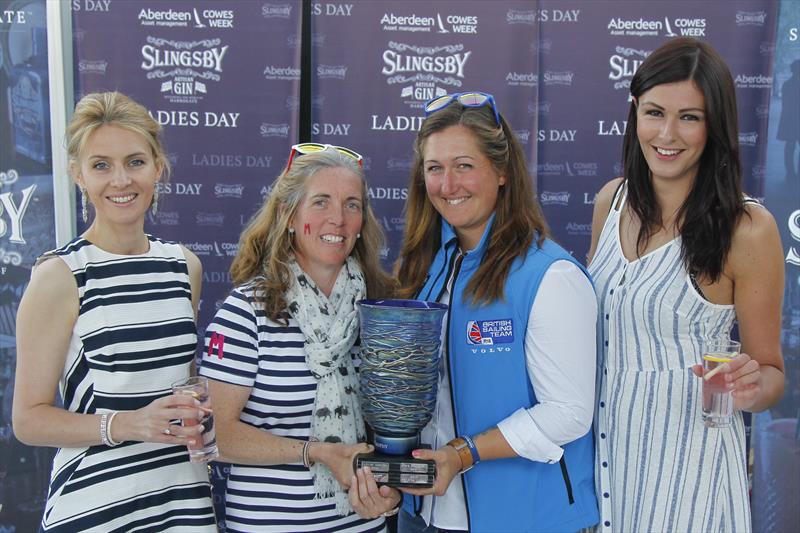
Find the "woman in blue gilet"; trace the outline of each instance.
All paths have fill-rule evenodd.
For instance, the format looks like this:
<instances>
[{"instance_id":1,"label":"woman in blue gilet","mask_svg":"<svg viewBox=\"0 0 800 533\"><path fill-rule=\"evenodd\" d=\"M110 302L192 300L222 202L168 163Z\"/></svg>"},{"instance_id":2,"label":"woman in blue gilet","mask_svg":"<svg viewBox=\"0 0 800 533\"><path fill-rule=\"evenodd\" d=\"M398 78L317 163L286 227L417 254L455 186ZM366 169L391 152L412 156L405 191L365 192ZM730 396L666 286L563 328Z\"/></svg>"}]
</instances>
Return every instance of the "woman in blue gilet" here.
<instances>
[{"instance_id":1,"label":"woman in blue gilet","mask_svg":"<svg viewBox=\"0 0 800 533\"><path fill-rule=\"evenodd\" d=\"M450 531L497 532L574 531L598 522L592 470L593 450L591 431L594 378L596 302L589 276L571 256L548 238L548 230L536 198L520 144L489 94L473 92L442 96L426 103L426 117L418 134L406 213L406 229L398 272L402 296L449 304L436 407L431 421L421 432L422 448L413 452L416 457L436 461L438 478L432 490L408 489L398 523L400 533Z\"/></svg>"}]
</instances>

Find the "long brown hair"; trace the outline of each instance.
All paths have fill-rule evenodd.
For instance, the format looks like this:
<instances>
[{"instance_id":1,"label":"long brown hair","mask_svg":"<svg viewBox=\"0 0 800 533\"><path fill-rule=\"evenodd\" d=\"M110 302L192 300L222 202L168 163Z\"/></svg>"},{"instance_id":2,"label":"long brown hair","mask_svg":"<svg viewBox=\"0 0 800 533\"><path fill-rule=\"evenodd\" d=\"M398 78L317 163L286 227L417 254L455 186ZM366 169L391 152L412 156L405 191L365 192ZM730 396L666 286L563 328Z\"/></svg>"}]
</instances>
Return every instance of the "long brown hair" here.
<instances>
[{"instance_id":1,"label":"long brown hair","mask_svg":"<svg viewBox=\"0 0 800 533\"><path fill-rule=\"evenodd\" d=\"M238 250L230 270L234 284L239 285L257 278L254 294L257 303L262 305L268 317L274 321L285 320L284 312L286 307L285 293L289 282L289 262L294 252L294 241L289 232L289 224L305 195L307 180L320 170L328 168L343 168L354 173L362 180L363 222L359 237L351 254L359 264L364 275L368 297L375 298L388 296L392 286L391 278L383 271L378 254L384 242L383 232L370 206L364 173L353 159L331 149L322 151L295 158L289 170L284 170L275 183L265 203L251 220L241 235Z\"/></svg>"},{"instance_id":2,"label":"long brown hair","mask_svg":"<svg viewBox=\"0 0 800 533\"><path fill-rule=\"evenodd\" d=\"M684 263L688 271L715 281L719 279L732 244L733 232L740 218L745 214L741 184L741 170L738 139L738 123L735 88L731 73L721 56L708 44L692 38L676 38L656 50L640 65L632 79L630 91L635 100L630 106L623 144L624 175L627 180L629 206L641 223L637 241L637 254L645 248L650 237L662 227L662 213L656 198L648 166L637 136L637 111L636 102L643 93L658 85L689 80L694 82L704 97L708 137L701 157L697 176L690 192L677 214Z\"/></svg>"},{"instance_id":3,"label":"long brown hair","mask_svg":"<svg viewBox=\"0 0 800 533\"><path fill-rule=\"evenodd\" d=\"M423 286L433 259L440 245L442 220L427 196L424 173L424 154L426 141L433 134L456 125L461 125L473 132L483 154L487 157L498 174L506 176L506 183L499 190L494 212L495 216L488 242L488 246L481 265L466 287L465 296L471 297L473 305L504 299L503 286L515 259L526 254L536 237L538 247L549 233L540 205L536 198L522 149L506 121L501 117L501 126L497 125L494 114L488 106L476 108L466 107L455 101L446 107L431 114L422 124L414 144L414 162L405 213L405 232L397 271L400 285L399 296L406 298L414 297Z\"/></svg>"}]
</instances>

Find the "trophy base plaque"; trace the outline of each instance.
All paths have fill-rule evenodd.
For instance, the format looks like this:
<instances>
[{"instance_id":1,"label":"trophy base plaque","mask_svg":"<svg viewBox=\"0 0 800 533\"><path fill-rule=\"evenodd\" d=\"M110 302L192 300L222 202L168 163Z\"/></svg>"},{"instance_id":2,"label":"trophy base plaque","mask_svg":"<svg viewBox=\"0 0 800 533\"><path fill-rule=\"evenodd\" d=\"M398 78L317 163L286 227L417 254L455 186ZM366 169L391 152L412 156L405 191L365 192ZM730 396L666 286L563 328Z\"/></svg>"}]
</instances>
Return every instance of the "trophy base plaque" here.
<instances>
[{"instance_id":1,"label":"trophy base plaque","mask_svg":"<svg viewBox=\"0 0 800 533\"><path fill-rule=\"evenodd\" d=\"M394 487L423 488L431 488L434 484L436 473L436 466L434 460L423 460L407 457L386 455L370 453L371 454L358 454L354 459L354 469L369 467L378 485L388 485Z\"/></svg>"}]
</instances>

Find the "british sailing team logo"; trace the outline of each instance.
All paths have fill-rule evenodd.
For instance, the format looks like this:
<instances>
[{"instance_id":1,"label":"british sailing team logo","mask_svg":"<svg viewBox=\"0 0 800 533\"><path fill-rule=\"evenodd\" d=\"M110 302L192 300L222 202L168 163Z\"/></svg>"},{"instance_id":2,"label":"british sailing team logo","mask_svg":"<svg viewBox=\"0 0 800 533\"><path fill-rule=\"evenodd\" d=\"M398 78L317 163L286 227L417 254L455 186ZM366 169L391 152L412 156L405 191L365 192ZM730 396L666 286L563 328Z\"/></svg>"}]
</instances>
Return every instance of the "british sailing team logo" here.
<instances>
[{"instance_id":1,"label":"british sailing team logo","mask_svg":"<svg viewBox=\"0 0 800 533\"><path fill-rule=\"evenodd\" d=\"M514 342L513 321L510 319L477 320L471 320L467 321L467 344L472 345L487 345L506 344Z\"/></svg>"}]
</instances>

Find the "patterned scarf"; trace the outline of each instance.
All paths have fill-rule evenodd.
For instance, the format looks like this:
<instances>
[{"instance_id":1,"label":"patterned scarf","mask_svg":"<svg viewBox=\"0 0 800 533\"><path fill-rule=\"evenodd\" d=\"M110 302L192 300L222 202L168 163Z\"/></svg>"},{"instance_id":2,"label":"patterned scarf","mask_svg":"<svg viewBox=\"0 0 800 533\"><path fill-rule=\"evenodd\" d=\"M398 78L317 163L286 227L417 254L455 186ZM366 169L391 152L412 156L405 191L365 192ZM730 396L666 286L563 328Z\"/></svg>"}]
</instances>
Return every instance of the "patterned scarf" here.
<instances>
[{"instance_id":1,"label":"patterned scarf","mask_svg":"<svg viewBox=\"0 0 800 533\"><path fill-rule=\"evenodd\" d=\"M290 261L291 281L286 295L289 312L298 323L305 338L306 361L312 374L317 380L317 388L311 423L311 436L322 442L353 444L366 441L365 429L358 398L358 382L350 352L359 332L359 320L355 302L365 297L366 290L362 272L357 262L349 256L336 280L328 298L301 268L294 259ZM352 512L347 495L328 468L320 463L315 463L311 469L317 498L334 496L338 513L343 516Z\"/></svg>"}]
</instances>

